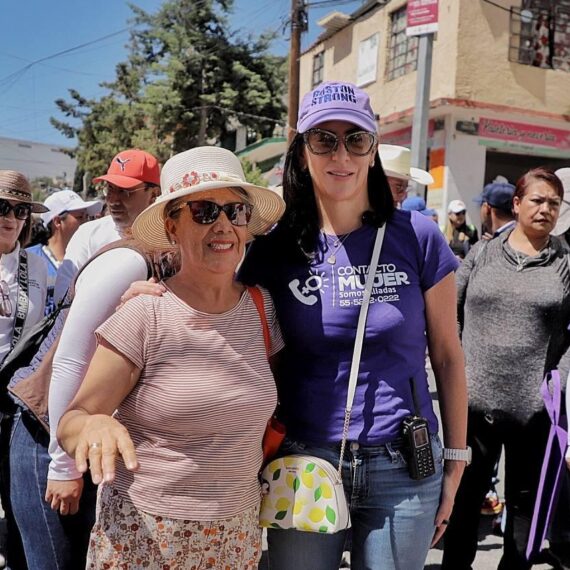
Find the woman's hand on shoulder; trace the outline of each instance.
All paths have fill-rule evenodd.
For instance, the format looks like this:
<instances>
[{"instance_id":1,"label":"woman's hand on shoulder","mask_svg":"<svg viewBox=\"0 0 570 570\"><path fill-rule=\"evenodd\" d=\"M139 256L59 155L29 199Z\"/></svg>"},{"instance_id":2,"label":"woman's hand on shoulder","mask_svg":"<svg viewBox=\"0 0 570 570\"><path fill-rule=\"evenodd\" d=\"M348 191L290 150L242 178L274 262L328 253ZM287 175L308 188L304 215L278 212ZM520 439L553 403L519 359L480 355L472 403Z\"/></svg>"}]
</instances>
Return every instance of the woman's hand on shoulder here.
<instances>
[{"instance_id":1,"label":"woman's hand on shoulder","mask_svg":"<svg viewBox=\"0 0 570 570\"><path fill-rule=\"evenodd\" d=\"M113 482L115 478L115 464L117 459L121 457L127 469L131 471L137 471L139 467L133 442L127 430L121 423L111 416L103 414L90 415L78 437L75 453L76 468L83 473L89 469L94 484L107 483Z\"/></svg>"},{"instance_id":2,"label":"woman's hand on shoulder","mask_svg":"<svg viewBox=\"0 0 570 570\"><path fill-rule=\"evenodd\" d=\"M116 310L120 309L126 302L140 295L148 295L161 296L166 292L166 288L161 284L152 276L148 281L136 281L132 283L127 291L120 298L121 303L117 306Z\"/></svg>"}]
</instances>

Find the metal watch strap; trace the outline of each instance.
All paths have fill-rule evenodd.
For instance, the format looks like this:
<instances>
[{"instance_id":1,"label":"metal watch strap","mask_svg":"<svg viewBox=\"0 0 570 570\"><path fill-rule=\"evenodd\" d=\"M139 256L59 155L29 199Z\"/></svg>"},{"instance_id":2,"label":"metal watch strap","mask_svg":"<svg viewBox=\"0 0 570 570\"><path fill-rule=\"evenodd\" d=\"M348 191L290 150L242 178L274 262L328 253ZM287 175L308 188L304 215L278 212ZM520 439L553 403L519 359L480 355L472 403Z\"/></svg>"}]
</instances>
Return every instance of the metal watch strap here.
<instances>
[{"instance_id":1,"label":"metal watch strap","mask_svg":"<svg viewBox=\"0 0 570 570\"><path fill-rule=\"evenodd\" d=\"M342 463L345 451L353 403L357 382L364 335L367 316L374 280L384 238L386 223L377 231L372 255L366 280L362 304L360 310L349 380L342 439L338 469L339 476L341 475L342 469Z\"/></svg>"},{"instance_id":2,"label":"metal watch strap","mask_svg":"<svg viewBox=\"0 0 570 570\"><path fill-rule=\"evenodd\" d=\"M465 461L468 466L471 462L472 452L471 448L468 445L465 449L449 448L444 448L443 452L443 456L444 460Z\"/></svg>"}]
</instances>

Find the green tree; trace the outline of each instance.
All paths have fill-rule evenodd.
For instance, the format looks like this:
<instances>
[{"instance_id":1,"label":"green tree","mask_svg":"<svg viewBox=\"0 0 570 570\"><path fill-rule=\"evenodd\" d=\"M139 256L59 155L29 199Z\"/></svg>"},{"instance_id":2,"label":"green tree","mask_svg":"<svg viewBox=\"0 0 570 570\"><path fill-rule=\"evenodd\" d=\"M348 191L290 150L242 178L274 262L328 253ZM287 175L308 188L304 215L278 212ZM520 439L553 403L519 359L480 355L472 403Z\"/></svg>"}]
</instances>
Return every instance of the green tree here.
<instances>
[{"instance_id":1,"label":"green tree","mask_svg":"<svg viewBox=\"0 0 570 570\"><path fill-rule=\"evenodd\" d=\"M283 94L285 90L284 59L268 53L273 37L267 34L256 37L238 37L229 33L228 17L233 6L232 0L166 0L158 11L152 14L132 5L133 21L128 60L117 65L115 81L103 84L109 93L99 99L85 99L75 90L70 90L71 101L59 100L55 102L67 120L52 119L52 124L69 138L77 137L78 144L73 153L81 170L87 170L96 175L106 170L110 158L121 149L137 147L153 153L163 161L173 154L203 144L219 144L239 122L258 133L259 137L270 136L276 124L284 120Z\"/></svg>"},{"instance_id":2,"label":"green tree","mask_svg":"<svg viewBox=\"0 0 570 570\"><path fill-rule=\"evenodd\" d=\"M246 158L240 158L241 163L244 171L245 179L249 182L256 185L266 187L268 186L268 181L264 178L260 169L254 164Z\"/></svg>"}]
</instances>

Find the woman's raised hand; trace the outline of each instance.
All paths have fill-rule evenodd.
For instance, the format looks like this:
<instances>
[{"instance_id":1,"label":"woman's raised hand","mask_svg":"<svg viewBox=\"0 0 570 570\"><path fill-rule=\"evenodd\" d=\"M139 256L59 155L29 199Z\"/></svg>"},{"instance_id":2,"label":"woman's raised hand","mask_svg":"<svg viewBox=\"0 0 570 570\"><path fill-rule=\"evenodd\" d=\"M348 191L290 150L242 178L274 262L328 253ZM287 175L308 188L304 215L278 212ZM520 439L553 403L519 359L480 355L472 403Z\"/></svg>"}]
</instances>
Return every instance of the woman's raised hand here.
<instances>
[{"instance_id":1,"label":"woman's raised hand","mask_svg":"<svg viewBox=\"0 0 570 570\"><path fill-rule=\"evenodd\" d=\"M78 470L83 473L89 469L94 484L107 483L113 482L115 477L115 463L118 457L121 457L127 469L135 472L139 467L133 442L127 430L122 424L112 417L104 414L97 414L89 417L79 435L75 451L75 461Z\"/></svg>"},{"instance_id":2,"label":"woman's raised hand","mask_svg":"<svg viewBox=\"0 0 570 570\"><path fill-rule=\"evenodd\" d=\"M166 288L161 284L157 283L157 280L152 276L148 281L136 281L132 283L129 288L120 298L121 303L117 306L117 310L123 306L127 301L139 295L148 295L161 296L166 292Z\"/></svg>"}]
</instances>

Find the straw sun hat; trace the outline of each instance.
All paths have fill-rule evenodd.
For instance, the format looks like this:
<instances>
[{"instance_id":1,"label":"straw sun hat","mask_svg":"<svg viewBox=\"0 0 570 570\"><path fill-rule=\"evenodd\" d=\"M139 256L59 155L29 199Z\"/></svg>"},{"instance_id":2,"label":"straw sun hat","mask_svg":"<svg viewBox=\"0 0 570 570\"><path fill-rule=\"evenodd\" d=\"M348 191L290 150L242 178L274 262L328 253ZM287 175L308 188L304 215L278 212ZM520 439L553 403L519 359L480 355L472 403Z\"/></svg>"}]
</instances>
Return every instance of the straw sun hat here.
<instances>
[{"instance_id":1,"label":"straw sun hat","mask_svg":"<svg viewBox=\"0 0 570 570\"><path fill-rule=\"evenodd\" d=\"M170 249L172 246L166 233L164 213L165 207L170 201L205 191L227 188L242 188L247 194L248 200L253 206L252 216L247 227L247 241L251 241L254 236L267 233L280 218L285 210L285 203L277 193L269 189L251 184L246 181L240 161L231 151L218 147L209 146L190 149L174 156L165 163L161 172L161 196L137 217L132 227L133 236L150 247L156 249Z\"/></svg>"},{"instance_id":2,"label":"straw sun hat","mask_svg":"<svg viewBox=\"0 0 570 570\"><path fill-rule=\"evenodd\" d=\"M17 201L31 205L33 213L43 213L49 210L42 203L32 201L32 189L28 180L24 175L19 172L11 170L0 170L0 199Z\"/></svg>"},{"instance_id":3,"label":"straw sun hat","mask_svg":"<svg viewBox=\"0 0 570 570\"><path fill-rule=\"evenodd\" d=\"M386 176L413 181L423 185L427 185L433 183L433 178L430 173L422 169L411 167L411 152L408 148L396 145L380 144L378 150L382 165Z\"/></svg>"}]
</instances>

